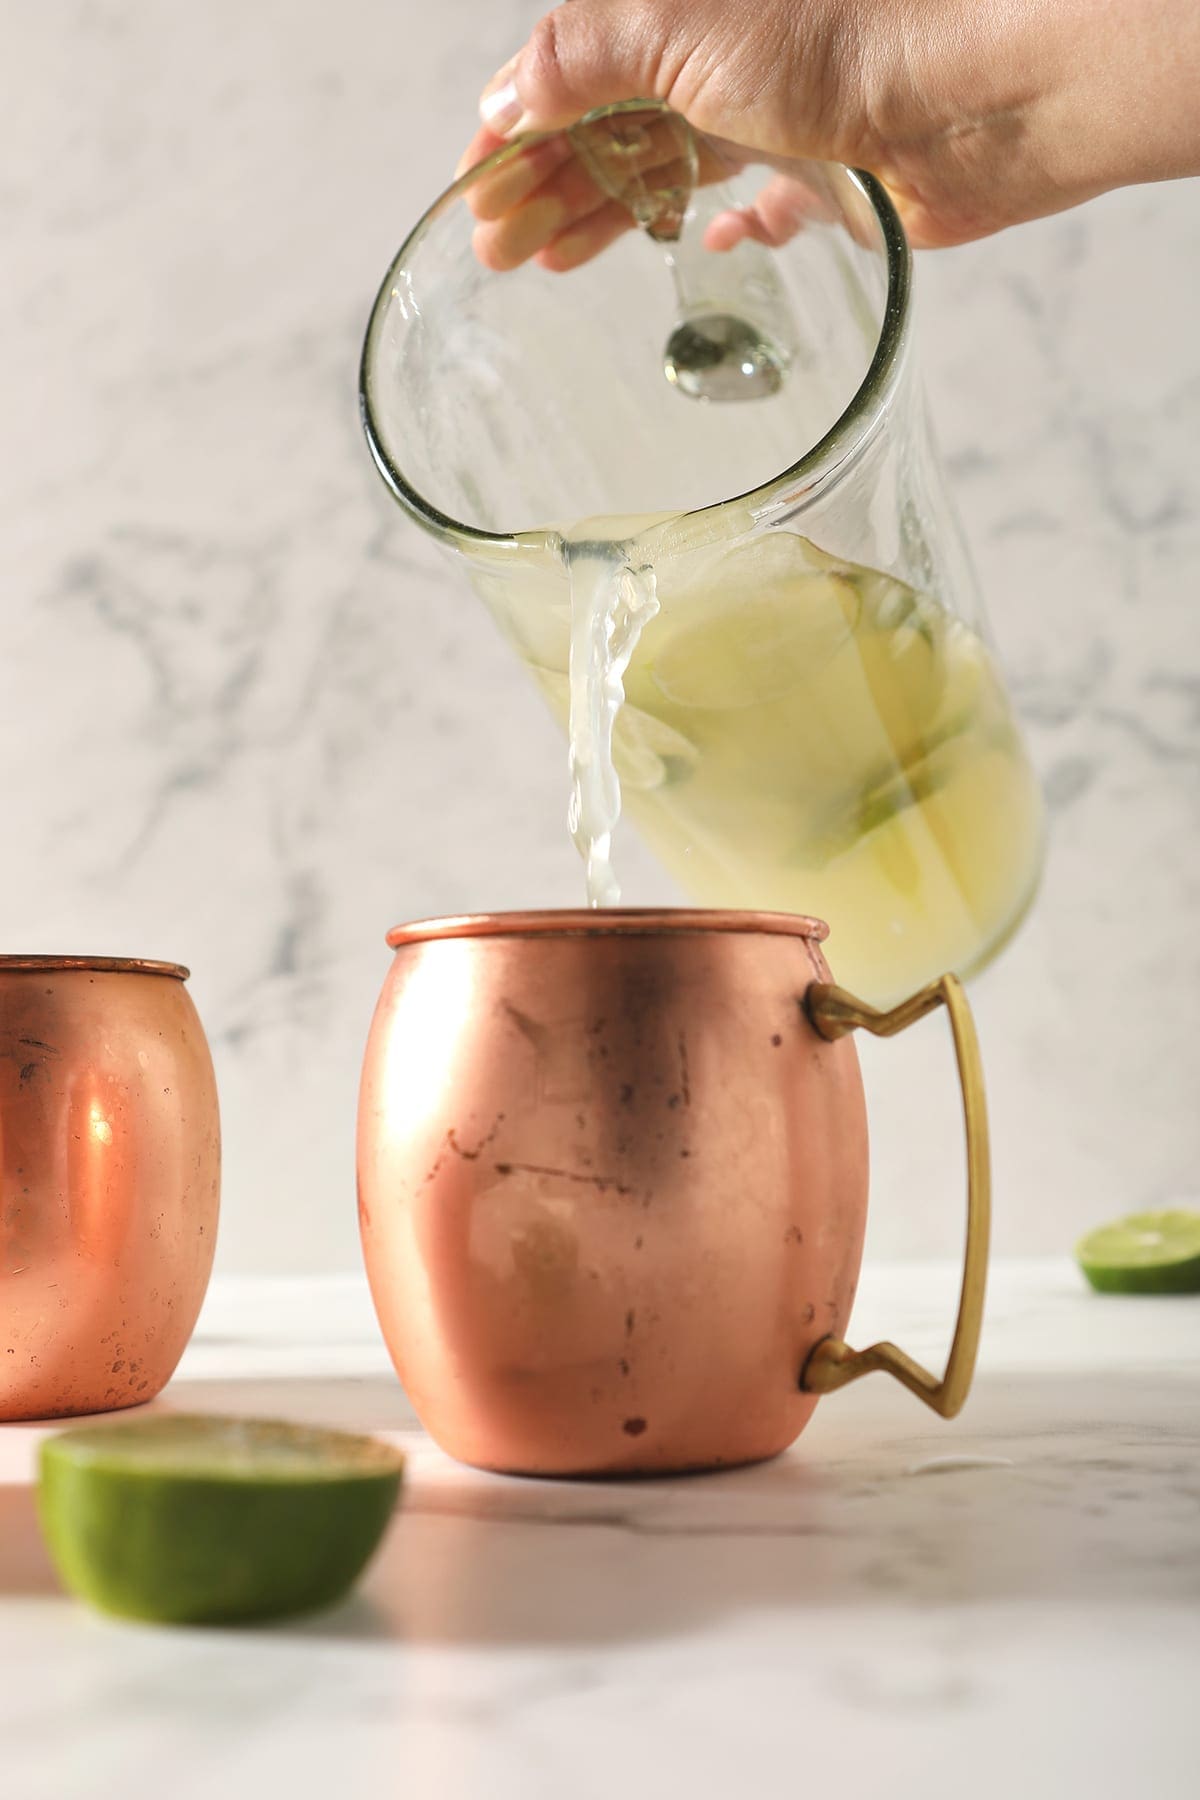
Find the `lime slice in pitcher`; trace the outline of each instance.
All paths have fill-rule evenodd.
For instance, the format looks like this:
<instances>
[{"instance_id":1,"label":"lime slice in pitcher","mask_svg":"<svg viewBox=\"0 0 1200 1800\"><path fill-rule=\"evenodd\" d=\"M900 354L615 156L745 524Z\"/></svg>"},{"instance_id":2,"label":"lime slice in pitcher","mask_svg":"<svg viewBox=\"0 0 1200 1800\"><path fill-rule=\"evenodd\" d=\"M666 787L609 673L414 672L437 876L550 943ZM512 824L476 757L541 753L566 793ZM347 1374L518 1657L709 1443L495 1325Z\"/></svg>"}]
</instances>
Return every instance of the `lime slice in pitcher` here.
<instances>
[{"instance_id":1,"label":"lime slice in pitcher","mask_svg":"<svg viewBox=\"0 0 1200 1800\"><path fill-rule=\"evenodd\" d=\"M1200 1292L1200 1213L1183 1209L1135 1215L1091 1232L1076 1245L1076 1258L1090 1284L1099 1291L1132 1294L1175 1294Z\"/></svg>"},{"instance_id":2,"label":"lime slice in pitcher","mask_svg":"<svg viewBox=\"0 0 1200 1800\"><path fill-rule=\"evenodd\" d=\"M137 1619L178 1623L234 1623L286 1616L328 1606L348 1592L380 1542L399 1493L404 1458L380 1440L283 1423L207 1416L165 1415L71 1430L43 1441L39 1454L38 1507L43 1533L64 1585L106 1612Z\"/></svg>"}]
</instances>

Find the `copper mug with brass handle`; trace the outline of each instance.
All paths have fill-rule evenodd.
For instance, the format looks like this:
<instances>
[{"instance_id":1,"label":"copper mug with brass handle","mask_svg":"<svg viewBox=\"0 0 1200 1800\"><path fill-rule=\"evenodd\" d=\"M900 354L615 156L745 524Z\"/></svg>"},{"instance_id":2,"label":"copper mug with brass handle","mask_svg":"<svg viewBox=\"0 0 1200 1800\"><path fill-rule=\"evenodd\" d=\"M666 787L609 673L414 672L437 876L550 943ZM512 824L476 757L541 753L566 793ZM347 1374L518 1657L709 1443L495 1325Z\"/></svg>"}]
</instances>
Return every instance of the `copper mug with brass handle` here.
<instances>
[{"instance_id":1,"label":"copper mug with brass handle","mask_svg":"<svg viewBox=\"0 0 1200 1800\"><path fill-rule=\"evenodd\" d=\"M887 1370L946 1418L960 1409L971 1383L981 1323L989 1231L989 1163L983 1082L972 1018L958 980L946 975L897 1008L879 1013L833 985L821 947L828 929L817 919L758 913L617 910L490 915L407 925L388 934L395 956L373 1020L362 1077L358 1132L359 1216L367 1271L384 1338L415 1408L436 1442L461 1460L487 1468L540 1475L625 1474L730 1466L775 1455L797 1439L821 1395L873 1370ZM947 1007L957 1052L967 1136L968 1232L961 1296L949 1363L940 1380L887 1342L856 1352L844 1342L862 1255L867 1203L867 1129L854 1029L890 1036L941 1004Z\"/></svg>"}]
</instances>

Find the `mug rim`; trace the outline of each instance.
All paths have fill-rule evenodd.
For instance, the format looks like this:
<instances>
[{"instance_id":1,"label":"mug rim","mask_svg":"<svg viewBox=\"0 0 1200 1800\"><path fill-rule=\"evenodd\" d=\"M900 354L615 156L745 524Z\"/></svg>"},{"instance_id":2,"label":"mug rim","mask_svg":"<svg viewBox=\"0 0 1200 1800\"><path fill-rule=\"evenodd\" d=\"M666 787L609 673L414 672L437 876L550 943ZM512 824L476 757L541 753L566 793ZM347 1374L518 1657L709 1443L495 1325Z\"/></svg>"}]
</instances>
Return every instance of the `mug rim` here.
<instances>
[{"instance_id":1,"label":"mug rim","mask_svg":"<svg viewBox=\"0 0 1200 1800\"><path fill-rule=\"evenodd\" d=\"M183 981L190 977L190 969L180 964L152 959L63 954L14 954L0 954L0 974L15 972L35 973L85 971L165 976Z\"/></svg>"},{"instance_id":2,"label":"mug rim","mask_svg":"<svg viewBox=\"0 0 1200 1800\"><path fill-rule=\"evenodd\" d=\"M391 927L385 941L394 950L421 943L495 937L593 938L725 934L789 936L819 943L829 938L829 924L813 916L766 911L692 908L578 908L488 912L429 918Z\"/></svg>"}]
</instances>

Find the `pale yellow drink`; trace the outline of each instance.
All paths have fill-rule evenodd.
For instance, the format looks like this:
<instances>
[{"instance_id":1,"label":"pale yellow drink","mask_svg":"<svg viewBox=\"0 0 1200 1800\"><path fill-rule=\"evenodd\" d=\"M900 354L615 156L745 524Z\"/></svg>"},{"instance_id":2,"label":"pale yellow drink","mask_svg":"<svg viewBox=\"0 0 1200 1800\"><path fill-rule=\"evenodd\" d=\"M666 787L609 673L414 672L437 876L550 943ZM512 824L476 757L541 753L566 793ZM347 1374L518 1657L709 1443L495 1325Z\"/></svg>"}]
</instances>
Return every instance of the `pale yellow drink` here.
<instances>
[{"instance_id":1,"label":"pale yellow drink","mask_svg":"<svg viewBox=\"0 0 1200 1800\"><path fill-rule=\"evenodd\" d=\"M1038 789L990 652L980 637L935 601L884 575L824 556L801 537L776 531L723 552L656 561L658 610L644 625L624 677L625 700L613 728L613 758L624 804L642 835L689 895L704 904L815 913L831 925L830 957L838 979L878 1004L888 1003L946 969L968 972L996 951L1019 921L1037 883L1043 825ZM567 725L569 601L560 567L554 583L531 565L526 582L507 572L501 620L563 724Z\"/></svg>"}]
</instances>

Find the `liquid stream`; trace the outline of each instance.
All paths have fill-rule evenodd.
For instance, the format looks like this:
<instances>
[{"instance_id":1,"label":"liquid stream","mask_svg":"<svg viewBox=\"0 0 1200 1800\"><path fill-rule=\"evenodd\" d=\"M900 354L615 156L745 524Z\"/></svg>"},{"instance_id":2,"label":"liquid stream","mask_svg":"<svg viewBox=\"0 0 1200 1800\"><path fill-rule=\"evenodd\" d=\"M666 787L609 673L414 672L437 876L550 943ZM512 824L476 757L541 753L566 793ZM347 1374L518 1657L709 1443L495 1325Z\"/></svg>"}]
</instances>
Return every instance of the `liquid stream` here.
<instances>
[{"instance_id":1,"label":"liquid stream","mask_svg":"<svg viewBox=\"0 0 1200 1800\"><path fill-rule=\"evenodd\" d=\"M690 896L707 905L817 914L832 925L831 956L838 979L885 1005L947 968L967 972L995 951L1019 921L1037 880L1042 805L991 651L979 636L936 601L888 575L827 556L801 536L777 529L718 545L688 545L683 521L592 520L565 534L531 536L525 565L478 583L568 734L571 783L570 828L585 863L589 904L614 905L621 898L611 854L623 803L655 854Z\"/></svg>"}]
</instances>

